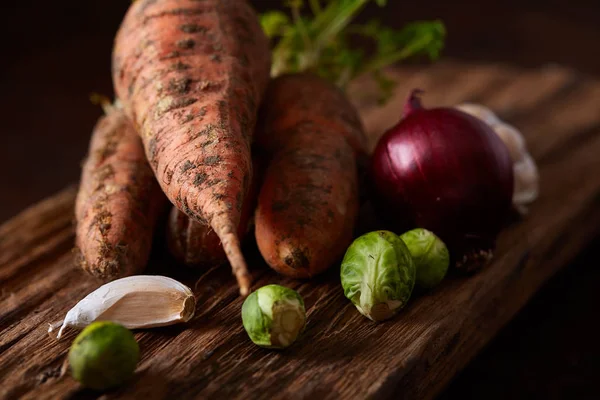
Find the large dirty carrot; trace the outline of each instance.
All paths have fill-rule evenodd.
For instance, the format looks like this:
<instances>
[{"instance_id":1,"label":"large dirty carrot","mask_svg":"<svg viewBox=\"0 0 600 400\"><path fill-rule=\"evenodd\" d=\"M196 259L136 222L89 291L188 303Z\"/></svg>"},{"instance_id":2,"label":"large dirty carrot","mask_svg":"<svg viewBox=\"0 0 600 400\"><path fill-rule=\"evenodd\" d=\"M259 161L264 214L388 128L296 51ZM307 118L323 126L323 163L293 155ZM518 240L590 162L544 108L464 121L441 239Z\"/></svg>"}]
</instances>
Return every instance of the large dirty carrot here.
<instances>
[{"instance_id":1,"label":"large dirty carrot","mask_svg":"<svg viewBox=\"0 0 600 400\"><path fill-rule=\"evenodd\" d=\"M76 241L77 261L84 270L102 280L107 281L141 272L146 265L150 252L156 222L167 202L146 159L141 141L131 122L121 110L112 106L105 106L107 114L99 120L93 132L87 157L83 164L80 186L76 201Z\"/></svg>"},{"instance_id":2,"label":"large dirty carrot","mask_svg":"<svg viewBox=\"0 0 600 400\"><path fill-rule=\"evenodd\" d=\"M237 230L244 198L251 180L250 142L256 119L257 109L269 78L270 56L268 39L264 35L253 10L245 0L137 0L130 8L116 37L113 55L113 79L116 91L142 137L148 159L164 192L173 203L195 221L210 225L220 239L243 295L248 294L251 281L240 246Z\"/></svg>"},{"instance_id":3,"label":"large dirty carrot","mask_svg":"<svg viewBox=\"0 0 600 400\"><path fill-rule=\"evenodd\" d=\"M339 257L351 242L358 209L358 188L357 157L365 153L365 138L360 121L354 109L339 89L321 78L308 74L283 75L272 81L267 92L263 108L263 125L257 131L257 144L271 154L270 164L266 171L259 197L255 220L255 233L259 250L269 265L278 272L296 278L307 278L324 271Z\"/></svg>"},{"instance_id":4,"label":"large dirty carrot","mask_svg":"<svg viewBox=\"0 0 600 400\"><path fill-rule=\"evenodd\" d=\"M178 261L190 267L206 268L223 264L227 259L219 238L209 225L197 222L191 219L174 206L169 215L167 226L167 243L170 252ZM250 233L253 222L254 211L256 206L261 174L261 162L253 157L253 176L248 193L245 198L237 232L242 241Z\"/></svg>"}]
</instances>

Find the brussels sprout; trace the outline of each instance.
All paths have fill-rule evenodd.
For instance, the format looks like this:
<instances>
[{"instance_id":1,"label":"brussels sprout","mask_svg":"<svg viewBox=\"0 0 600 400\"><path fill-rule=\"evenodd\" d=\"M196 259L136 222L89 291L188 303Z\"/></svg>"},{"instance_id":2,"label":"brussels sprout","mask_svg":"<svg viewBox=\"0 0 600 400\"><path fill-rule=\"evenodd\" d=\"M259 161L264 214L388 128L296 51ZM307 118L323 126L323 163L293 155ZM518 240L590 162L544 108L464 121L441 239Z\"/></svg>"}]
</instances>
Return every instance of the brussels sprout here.
<instances>
[{"instance_id":1,"label":"brussels sprout","mask_svg":"<svg viewBox=\"0 0 600 400\"><path fill-rule=\"evenodd\" d=\"M304 328L306 319L303 299L296 291L279 285L272 284L260 288L247 297L242 307L242 315L243 325L251 340L259 346L269 348L284 348L289 346L293 343Z\"/></svg>"},{"instance_id":2,"label":"brussels sprout","mask_svg":"<svg viewBox=\"0 0 600 400\"><path fill-rule=\"evenodd\" d=\"M448 270L449 264L449 253L445 243L433 233L425 229L418 228L407 232L400 236L408 248L412 256L416 269L416 286L423 289L431 289L440 283L444 278Z\"/></svg>"},{"instance_id":3,"label":"brussels sprout","mask_svg":"<svg viewBox=\"0 0 600 400\"><path fill-rule=\"evenodd\" d=\"M88 326L76 337L69 352L69 363L73 377L79 381L85 386L97 390L101 390L115 387L123 383L132 377L139 359L139 346L131 332L121 325L111 322L104 321L102 322L94 322Z\"/></svg>"},{"instance_id":4,"label":"brussels sprout","mask_svg":"<svg viewBox=\"0 0 600 400\"><path fill-rule=\"evenodd\" d=\"M390 318L408 302L414 286L416 273L412 258L409 251L403 241L394 233L387 231L374 231L357 238L348 249L341 264L341 280L345 295L357 308L362 314L374 321L380 321Z\"/></svg>"}]
</instances>

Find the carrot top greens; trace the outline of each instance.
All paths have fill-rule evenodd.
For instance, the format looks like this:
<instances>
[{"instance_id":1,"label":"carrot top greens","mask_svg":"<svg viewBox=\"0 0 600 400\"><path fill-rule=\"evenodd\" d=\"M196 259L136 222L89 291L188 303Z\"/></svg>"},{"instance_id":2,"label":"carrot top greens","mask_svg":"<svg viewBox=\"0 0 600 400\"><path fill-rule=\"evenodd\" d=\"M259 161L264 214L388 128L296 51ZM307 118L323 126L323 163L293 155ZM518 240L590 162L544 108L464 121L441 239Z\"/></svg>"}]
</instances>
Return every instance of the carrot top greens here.
<instances>
[{"instance_id":1,"label":"carrot top greens","mask_svg":"<svg viewBox=\"0 0 600 400\"><path fill-rule=\"evenodd\" d=\"M367 4L373 1L380 7L384 7L388 0L286 0L285 4L290 12L272 11L264 13L261 17L261 24L266 34L275 41L273 52L272 76L303 71L313 72L343 88L354 78L363 74L372 74L379 84L385 97L393 88L394 82L381 72L384 67L412 57L425 56L432 60L437 59L444 44L445 28L440 20L411 22L398 31L382 25L375 19L363 24L351 22ZM350 45L350 40L356 38L365 39L373 44L373 50L369 52Z\"/></svg>"}]
</instances>

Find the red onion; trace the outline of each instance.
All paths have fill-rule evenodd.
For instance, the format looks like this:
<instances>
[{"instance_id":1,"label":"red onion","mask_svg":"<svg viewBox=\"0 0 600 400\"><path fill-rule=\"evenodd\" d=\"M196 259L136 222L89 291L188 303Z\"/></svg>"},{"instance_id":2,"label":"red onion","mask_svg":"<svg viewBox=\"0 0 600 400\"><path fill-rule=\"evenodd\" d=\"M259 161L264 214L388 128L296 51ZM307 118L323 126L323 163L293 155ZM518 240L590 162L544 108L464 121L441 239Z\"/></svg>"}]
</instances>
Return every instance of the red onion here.
<instances>
[{"instance_id":1,"label":"red onion","mask_svg":"<svg viewBox=\"0 0 600 400\"><path fill-rule=\"evenodd\" d=\"M507 147L488 125L476 118L456 109L447 108L423 109L419 97L420 91L414 90L410 96L405 107L405 116L399 123L384 134L377 145L371 160L371 179L374 192L374 202L390 229L400 233L416 227L424 228L434 232L446 243L458 268L469 271L480 268L491 260L496 238L510 213L513 190L513 172L512 163Z\"/></svg>"}]
</instances>

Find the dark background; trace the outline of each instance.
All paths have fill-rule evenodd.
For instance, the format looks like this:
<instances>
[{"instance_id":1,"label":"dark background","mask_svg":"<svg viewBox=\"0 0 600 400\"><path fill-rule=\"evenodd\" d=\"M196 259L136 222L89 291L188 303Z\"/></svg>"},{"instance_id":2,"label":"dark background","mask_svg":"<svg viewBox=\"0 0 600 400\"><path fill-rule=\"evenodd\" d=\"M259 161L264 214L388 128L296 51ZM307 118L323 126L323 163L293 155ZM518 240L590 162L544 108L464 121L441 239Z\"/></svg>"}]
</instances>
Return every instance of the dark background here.
<instances>
[{"instance_id":1,"label":"dark background","mask_svg":"<svg viewBox=\"0 0 600 400\"><path fill-rule=\"evenodd\" d=\"M91 92L113 95L110 77L110 56L113 36L128 5L128 0L108 1L63 0L58 2L39 1L6 2L2 7L0 66L0 178L0 223L21 210L78 179L80 161L85 154L90 131L102 111L87 100ZM600 332L595 321L598 315L600 274L594 252L600 241L596 242L577 262L554 278L519 315L443 393L441 398L542 398L547 399L600 398L600 391L595 381L600 375ZM516 0L456 2L445 0L413 1L390 0L384 13L372 6L366 10L365 17L378 16L387 24L397 27L410 20L441 18L447 26L448 38L444 56L467 61L502 62L529 68L554 63L570 66L600 78L600 1L520 1ZM280 1L254 0L256 7L262 10L280 5Z\"/></svg>"}]
</instances>

